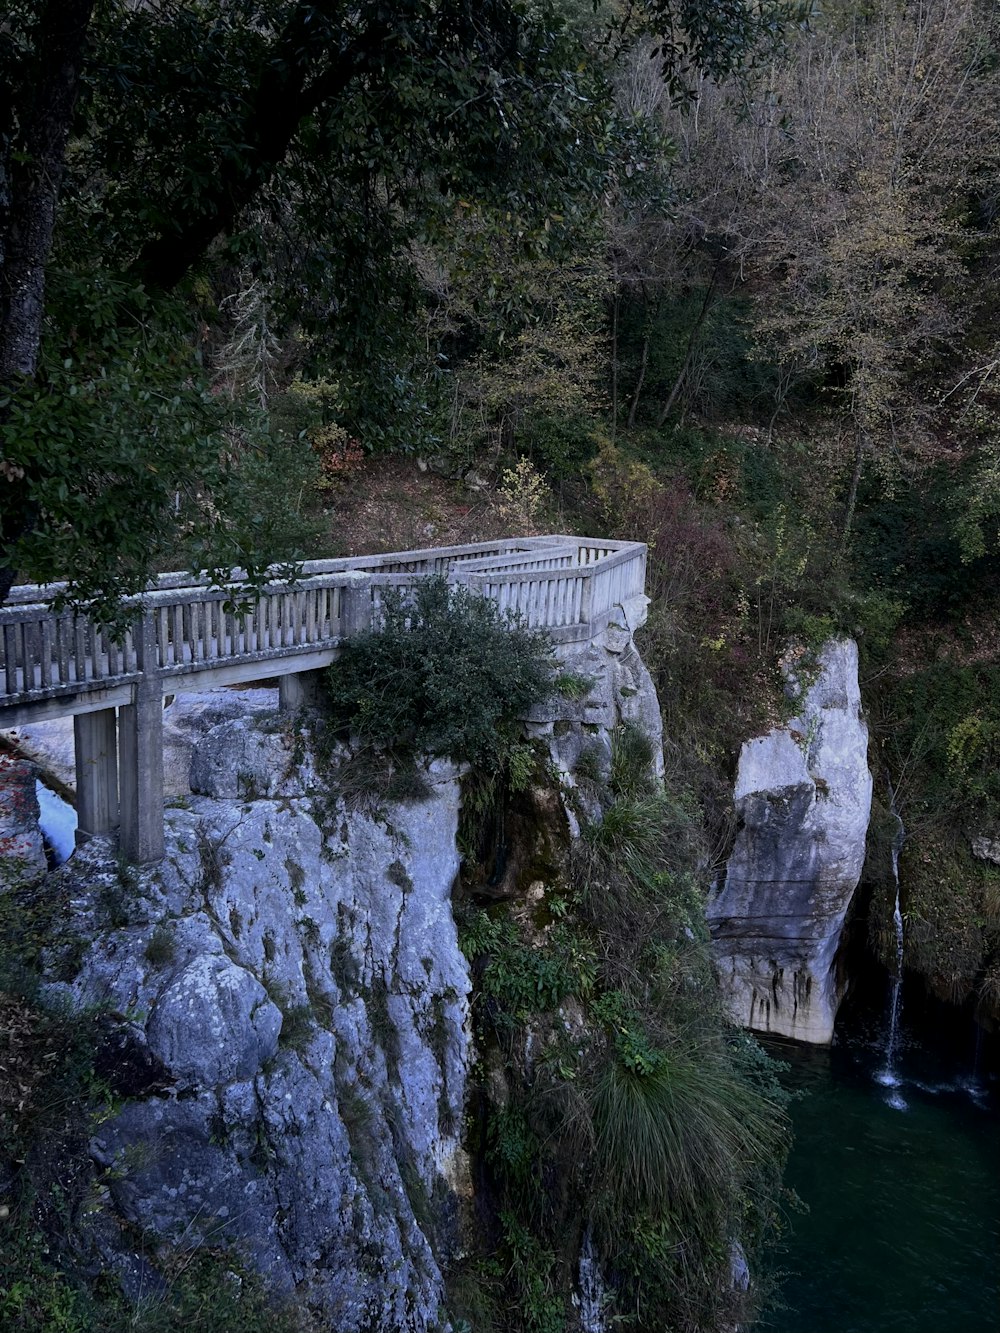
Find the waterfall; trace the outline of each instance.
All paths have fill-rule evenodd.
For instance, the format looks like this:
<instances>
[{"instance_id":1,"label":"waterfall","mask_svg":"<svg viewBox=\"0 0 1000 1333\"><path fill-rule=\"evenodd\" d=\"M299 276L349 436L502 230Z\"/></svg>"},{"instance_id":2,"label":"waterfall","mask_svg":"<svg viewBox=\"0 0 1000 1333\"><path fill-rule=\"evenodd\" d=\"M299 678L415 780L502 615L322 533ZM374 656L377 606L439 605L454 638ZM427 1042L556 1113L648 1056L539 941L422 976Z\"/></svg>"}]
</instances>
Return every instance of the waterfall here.
<instances>
[{"instance_id":1,"label":"waterfall","mask_svg":"<svg viewBox=\"0 0 1000 1333\"><path fill-rule=\"evenodd\" d=\"M900 898L899 856L905 838L905 829L895 803L895 791L889 783L890 811L896 822L897 828L892 842L891 859L894 887L894 904L893 917L895 936L895 965L892 978L889 1014L885 1044L885 1065L876 1076L878 1083L892 1090L887 1099L889 1105L896 1109L906 1109L906 1102L898 1090L902 1081L896 1069L896 1062L903 979L904 935Z\"/></svg>"},{"instance_id":2,"label":"waterfall","mask_svg":"<svg viewBox=\"0 0 1000 1333\"><path fill-rule=\"evenodd\" d=\"M983 1105L987 1094L987 1089L981 1077L980 1065L983 1027L975 1020L973 1024L975 1032L972 1067L970 1076L960 1084L976 1104Z\"/></svg>"},{"instance_id":3,"label":"waterfall","mask_svg":"<svg viewBox=\"0 0 1000 1333\"><path fill-rule=\"evenodd\" d=\"M52 861L57 865L64 863L72 854L75 848L75 832L77 824L76 810L41 780L36 779L36 791L40 812L39 824L44 838L52 850Z\"/></svg>"},{"instance_id":4,"label":"waterfall","mask_svg":"<svg viewBox=\"0 0 1000 1333\"><path fill-rule=\"evenodd\" d=\"M591 1229L588 1225L584 1234L579 1257L579 1312L581 1333L606 1333L607 1326L604 1314L605 1300L605 1285L593 1243Z\"/></svg>"}]
</instances>

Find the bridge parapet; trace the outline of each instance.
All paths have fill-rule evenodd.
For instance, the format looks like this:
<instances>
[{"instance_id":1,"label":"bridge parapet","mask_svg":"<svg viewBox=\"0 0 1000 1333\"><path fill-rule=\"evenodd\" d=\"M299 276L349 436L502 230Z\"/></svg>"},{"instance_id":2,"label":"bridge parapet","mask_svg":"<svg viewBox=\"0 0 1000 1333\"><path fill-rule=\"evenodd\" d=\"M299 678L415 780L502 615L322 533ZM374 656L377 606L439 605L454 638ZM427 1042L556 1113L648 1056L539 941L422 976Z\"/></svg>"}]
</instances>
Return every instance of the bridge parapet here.
<instances>
[{"instance_id":1,"label":"bridge parapet","mask_svg":"<svg viewBox=\"0 0 1000 1333\"><path fill-rule=\"evenodd\" d=\"M529 627L547 629L556 646L590 640L603 630L616 611L644 594L646 547L640 543L548 536L303 563L295 581L276 582L239 599L240 571L232 571L237 596L189 574L168 574L127 604L135 607L134 625L120 642L83 614L50 609L65 585L16 586L0 611L0 729L71 714L76 720L78 813L82 832L107 832L121 816L122 847L133 860L156 860L162 852L162 758L157 762L163 694L296 675L329 665L352 634L379 624L386 588L398 588L405 596L421 579L438 574L488 597ZM296 697L291 678L282 699Z\"/></svg>"}]
</instances>

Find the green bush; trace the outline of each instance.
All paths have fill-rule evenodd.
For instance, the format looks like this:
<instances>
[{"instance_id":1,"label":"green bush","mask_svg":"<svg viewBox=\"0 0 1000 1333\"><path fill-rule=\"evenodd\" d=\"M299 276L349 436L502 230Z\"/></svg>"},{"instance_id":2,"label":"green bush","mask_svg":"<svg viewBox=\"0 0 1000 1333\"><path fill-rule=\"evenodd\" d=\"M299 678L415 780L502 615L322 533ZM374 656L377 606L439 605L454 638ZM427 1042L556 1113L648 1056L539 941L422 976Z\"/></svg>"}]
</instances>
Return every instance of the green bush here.
<instances>
[{"instance_id":1,"label":"green bush","mask_svg":"<svg viewBox=\"0 0 1000 1333\"><path fill-rule=\"evenodd\" d=\"M502 615L494 603L461 587L450 587L442 577L421 581L410 600L391 589L386 592L382 628L353 638L327 674L327 689L334 722L355 732L366 742L408 753L425 753L469 762L489 770L502 766L516 743L521 720L532 706L547 696L553 686L549 639L543 632L529 631L514 618Z\"/></svg>"}]
</instances>

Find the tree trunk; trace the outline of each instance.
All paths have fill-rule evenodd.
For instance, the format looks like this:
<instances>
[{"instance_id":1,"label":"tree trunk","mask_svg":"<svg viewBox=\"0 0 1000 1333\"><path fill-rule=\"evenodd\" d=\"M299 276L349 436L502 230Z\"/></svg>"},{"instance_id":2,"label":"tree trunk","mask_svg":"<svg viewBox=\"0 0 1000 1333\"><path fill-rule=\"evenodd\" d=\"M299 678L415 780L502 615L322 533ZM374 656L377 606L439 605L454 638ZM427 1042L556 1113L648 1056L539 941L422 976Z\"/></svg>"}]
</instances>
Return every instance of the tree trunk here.
<instances>
[{"instance_id":1,"label":"tree trunk","mask_svg":"<svg viewBox=\"0 0 1000 1333\"><path fill-rule=\"evenodd\" d=\"M17 154L13 153L6 235L2 245L3 267L0 271L0 383L5 389L20 377L31 377L36 369L44 306L44 275L51 244L65 152L77 96L86 38L95 0L48 0L40 22L34 86L22 119Z\"/></svg>"},{"instance_id":2,"label":"tree trunk","mask_svg":"<svg viewBox=\"0 0 1000 1333\"><path fill-rule=\"evenodd\" d=\"M634 429L636 414L646 373L650 348L650 337L648 333L643 342L641 361L638 376L629 411L627 426L629 430Z\"/></svg>"},{"instance_id":3,"label":"tree trunk","mask_svg":"<svg viewBox=\"0 0 1000 1333\"><path fill-rule=\"evenodd\" d=\"M5 102L2 128L10 174L3 170L2 212L3 232L0 236L0 394L7 395L20 381L34 377L40 347L44 309L45 270L51 248L57 203L94 0L48 0L40 19L33 75L24 79L24 105L15 108L9 92ZM18 472L0 470L0 603L4 602L16 575L10 552L13 544L32 529L37 518L30 499L30 479ZM0 407L0 429L7 413Z\"/></svg>"},{"instance_id":4,"label":"tree trunk","mask_svg":"<svg viewBox=\"0 0 1000 1333\"><path fill-rule=\"evenodd\" d=\"M712 307L719 274L719 264L716 263L698 315L689 335L684 362L657 420L656 425L657 429L662 428L670 412L676 403L685 382L693 360L699 334L706 321Z\"/></svg>"},{"instance_id":5,"label":"tree trunk","mask_svg":"<svg viewBox=\"0 0 1000 1333\"><path fill-rule=\"evenodd\" d=\"M867 436L859 427L856 431L855 452L855 461L845 507L843 529L838 549L838 558L842 559L846 553L852 528L860 482L863 470L864 457L867 446Z\"/></svg>"},{"instance_id":6,"label":"tree trunk","mask_svg":"<svg viewBox=\"0 0 1000 1333\"><path fill-rule=\"evenodd\" d=\"M612 313L611 377L612 381L612 440L616 438L618 413L618 328L620 299L618 286L616 284Z\"/></svg>"}]
</instances>

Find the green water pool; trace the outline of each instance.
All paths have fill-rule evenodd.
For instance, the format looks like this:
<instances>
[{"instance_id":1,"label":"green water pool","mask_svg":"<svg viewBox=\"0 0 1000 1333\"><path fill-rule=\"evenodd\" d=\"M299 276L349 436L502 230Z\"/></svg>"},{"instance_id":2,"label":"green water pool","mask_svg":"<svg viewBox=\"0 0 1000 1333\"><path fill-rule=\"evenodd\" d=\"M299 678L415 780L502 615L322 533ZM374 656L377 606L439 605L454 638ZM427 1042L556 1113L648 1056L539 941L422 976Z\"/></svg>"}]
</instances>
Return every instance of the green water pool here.
<instances>
[{"instance_id":1,"label":"green water pool","mask_svg":"<svg viewBox=\"0 0 1000 1333\"><path fill-rule=\"evenodd\" d=\"M768 1048L791 1066L783 1082L800 1095L790 1107L796 1141L785 1180L809 1211L787 1213L788 1229L776 1257L777 1297L756 1328L783 1333L1000 1333L1000 1087L978 1070L967 1042L939 1038L934 1045L919 1043L903 1028L895 1068L899 1084L888 1088L877 1080L885 1073L884 1042L876 1024L847 1023L829 1051L775 1043Z\"/></svg>"}]
</instances>

